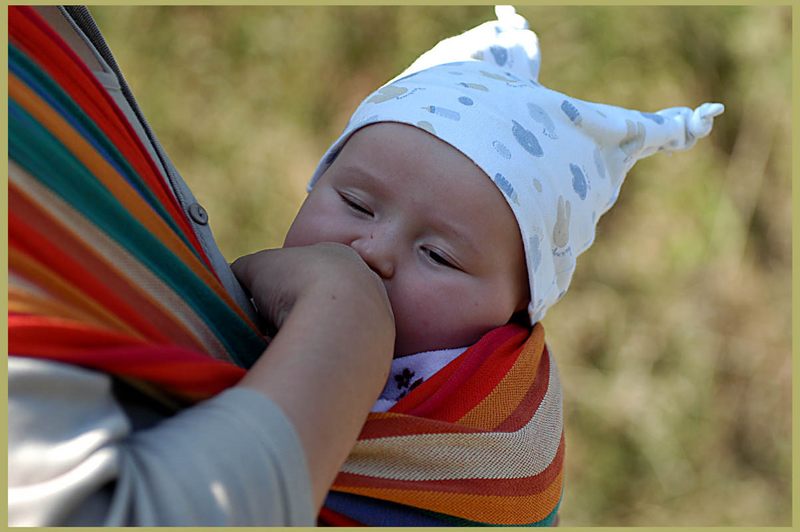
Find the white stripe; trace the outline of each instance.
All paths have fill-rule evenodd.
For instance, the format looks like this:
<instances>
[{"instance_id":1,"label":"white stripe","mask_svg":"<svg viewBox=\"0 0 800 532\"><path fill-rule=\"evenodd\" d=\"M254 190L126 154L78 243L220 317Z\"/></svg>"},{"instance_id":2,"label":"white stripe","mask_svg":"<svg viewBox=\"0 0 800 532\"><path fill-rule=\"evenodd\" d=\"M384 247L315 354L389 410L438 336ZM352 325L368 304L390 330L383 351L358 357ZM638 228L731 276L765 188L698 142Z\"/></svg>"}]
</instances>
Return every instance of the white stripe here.
<instances>
[{"instance_id":1,"label":"white stripe","mask_svg":"<svg viewBox=\"0 0 800 532\"><path fill-rule=\"evenodd\" d=\"M541 473L553 460L558 450L563 426L561 389L556 366L551 359L548 389L537 411L529 422L518 431L510 433L429 434L380 438L358 442L342 469L343 472L388 479L416 481L426 480L479 479L508 479L529 477Z\"/></svg>"}]
</instances>

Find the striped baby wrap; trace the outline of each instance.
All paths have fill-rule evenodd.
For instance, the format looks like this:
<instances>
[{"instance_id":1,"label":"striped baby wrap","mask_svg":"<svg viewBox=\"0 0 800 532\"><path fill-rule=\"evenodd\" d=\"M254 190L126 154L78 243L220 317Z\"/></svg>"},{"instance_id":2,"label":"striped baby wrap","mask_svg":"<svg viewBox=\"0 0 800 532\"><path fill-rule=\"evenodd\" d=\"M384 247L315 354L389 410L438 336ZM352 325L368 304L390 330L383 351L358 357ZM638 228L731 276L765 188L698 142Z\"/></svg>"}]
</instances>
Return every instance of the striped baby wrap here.
<instances>
[{"instance_id":1,"label":"striped baby wrap","mask_svg":"<svg viewBox=\"0 0 800 532\"><path fill-rule=\"evenodd\" d=\"M220 390L220 382L234 383L240 374L235 365L248 367L266 347L260 333L224 290L169 186L122 112L77 55L32 8L10 7L9 12L9 352L14 355L37 356L68 361L80 351L82 364L147 384L184 400L198 399ZM187 375L182 364L192 364L191 376Z\"/></svg>"},{"instance_id":2,"label":"striped baby wrap","mask_svg":"<svg viewBox=\"0 0 800 532\"><path fill-rule=\"evenodd\" d=\"M70 363L108 373L177 408L203 400L236 383L267 345L258 330L226 292L166 180L121 110L77 55L32 8L9 7L9 114L9 273L8 314L9 354ZM561 497L563 450L560 389L556 369L545 346L542 326L528 329L511 325L497 328L386 412L371 414L322 511L320 521L327 524L487 524L544 525L552 523Z\"/></svg>"},{"instance_id":3,"label":"striped baby wrap","mask_svg":"<svg viewBox=\"0 0 800 532\"><path fill-rule=\"evenodd\" d=\"M431 526L529 525L546 526L554 523L561 496L564 449L561 392L557 371L545 345L543 327L537 323L532 330L512 324L493 330L449 364L402 399L386 413L371 413L356 445L337 478L320 517L323 524L392 526L400 525Z\"/></svg>"}]
</instances>

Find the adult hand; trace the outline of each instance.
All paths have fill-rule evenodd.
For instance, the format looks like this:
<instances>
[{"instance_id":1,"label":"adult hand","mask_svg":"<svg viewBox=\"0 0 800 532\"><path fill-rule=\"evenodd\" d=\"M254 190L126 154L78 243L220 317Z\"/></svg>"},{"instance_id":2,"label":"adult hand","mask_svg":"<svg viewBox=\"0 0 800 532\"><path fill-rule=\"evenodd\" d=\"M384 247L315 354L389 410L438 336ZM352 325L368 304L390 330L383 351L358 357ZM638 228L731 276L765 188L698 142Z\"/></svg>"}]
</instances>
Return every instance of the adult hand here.
<instances>
[{"instance_id":1,"label":"adult hand","mask_svg":"<svg viewBox=\"0 0 800 532\"><path fill-rule=\"evenodd\" d=\"M349 246L335 243L322 243L310 246L265 250L239 258L232 265L233 272L254 300L259 313L275 329L280 328L296 303L303 298L317 299L328 295L333 302L339 298L355 305L365 305L364 310L369 311L371 306L376 306L378 320L390 318L392 327L394 322L386 292L380 279Z\"/></svg>"},{"instance_id":2,"label":"adult hand","mask_svg":"<svg viewBox=\"0 0 800 532\"><path fill-rule=\"evenodd\" d=\"M315 502L320 506L341 465L349 453L371 407L386 381L392 357L395 333L393 314L382 281L350 247L339 244L325 243L312 246L267 250L240 258L232 264L234 273L253 298L259 311L278 331L268 348L239 384L263 392L280 406L294 425L305 449Z\"/></svg>"}]
</instances>

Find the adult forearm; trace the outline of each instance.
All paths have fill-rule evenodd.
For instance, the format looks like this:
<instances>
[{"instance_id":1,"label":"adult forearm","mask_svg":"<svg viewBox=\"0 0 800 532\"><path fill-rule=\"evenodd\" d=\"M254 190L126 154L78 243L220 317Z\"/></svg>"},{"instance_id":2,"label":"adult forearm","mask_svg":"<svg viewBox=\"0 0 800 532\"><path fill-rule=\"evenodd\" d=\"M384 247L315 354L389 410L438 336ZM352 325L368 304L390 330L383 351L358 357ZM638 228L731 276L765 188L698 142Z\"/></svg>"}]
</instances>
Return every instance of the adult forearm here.
<instances>
[{"instance_id":1,"label":"adult forearm","mask_svg":"<svg viewBox=\"0 0 800 532\"><path fill-rule=\"evenodd\" d=\"M344 280L336 283L328 283L298 300L266 352L240 384L259 390L280 406L294 425L305 449L316 505L320 506L341 465L352 447L370 409L387 378L394 338L394 327L383 301L365 293L365 286L357 287Z\"/></svg>"}]
</instances>

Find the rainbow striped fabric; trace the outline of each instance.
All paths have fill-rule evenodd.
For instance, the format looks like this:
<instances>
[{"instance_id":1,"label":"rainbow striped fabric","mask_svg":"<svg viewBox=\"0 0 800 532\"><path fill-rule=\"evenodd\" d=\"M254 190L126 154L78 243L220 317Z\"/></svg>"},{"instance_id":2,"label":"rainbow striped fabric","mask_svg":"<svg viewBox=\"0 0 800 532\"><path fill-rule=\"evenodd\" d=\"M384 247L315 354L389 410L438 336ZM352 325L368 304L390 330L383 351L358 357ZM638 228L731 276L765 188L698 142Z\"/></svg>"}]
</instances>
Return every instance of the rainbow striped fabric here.
<instances>
[{"instance_id":1,"label":"rainbow striped fabric","mask_svg":"<svg viewBox=\"0 0 800 532\"><path fill-rule=\"evenodd\" d=\"M239 379L243 368L253 363L266 346L258 330L223 289L171 189L121 110L83 62L32 8L9 7L9 353L72 362L79 352L81 364L127 378L184 400L200 399Z\"/></svg>"},{"instance_id":2,"label":"rainbow striped fabric","mask_svg":"<svg viewBox=\"0 0 800 532\"><path fill-rule=\"evenodd\" d=\"M495 525L548 526L554 523L561 497L564 448L561 393L558 374L545 345L543 328L539 323L531 330L515 325L506 325L490 332L451 363L407 395L387 413L371 413L355 447L335 481L320 518L321 524L388 526L464 526Z\"/></svg>"},{"instance_id":3,"label":"rainbow striped fabric","mask_svg":"<svg viewBox=\"0 0 800 532\"><path fill-rule=\"evenodd\" d=\"M209 397L236 383L267 346L257 329L225 291L160 170L117 105L83 62L31 7L9 7L9 354L71 363L109 373L178 408ZM543 329L508 325L495 330L401 400L389 412L370 415L354 449L338 477L319 518L322 525L550 525L554 520L562 493L563 438L560 388L556 369L545 346Z\"/></svg>"}]
</instances>

